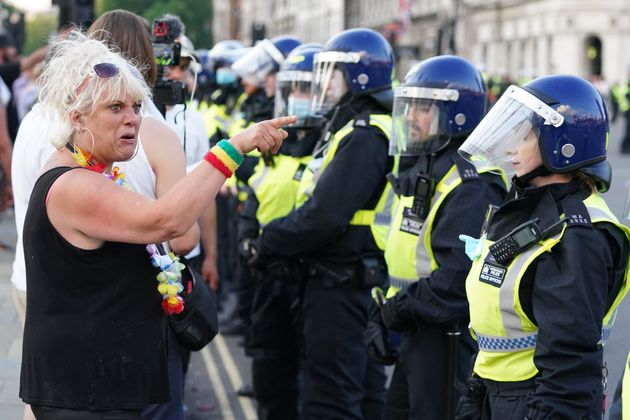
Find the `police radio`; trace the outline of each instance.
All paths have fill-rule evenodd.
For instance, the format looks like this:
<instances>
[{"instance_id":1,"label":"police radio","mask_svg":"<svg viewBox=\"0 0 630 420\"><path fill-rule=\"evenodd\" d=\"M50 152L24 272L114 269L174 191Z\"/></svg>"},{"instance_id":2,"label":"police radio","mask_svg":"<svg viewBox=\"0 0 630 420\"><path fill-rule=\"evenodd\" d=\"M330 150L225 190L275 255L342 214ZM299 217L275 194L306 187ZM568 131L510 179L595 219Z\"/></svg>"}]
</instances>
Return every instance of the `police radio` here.
<instances>
[{"instance_id":1,"label":"police radio","mask_svg":"<svg viewBox=\"0 0 630 420\"><path fill-rule=\"evenodd\" d=\"M413 200L411 210L411 214L423 220L427 217L431 207L431 201L434 191L434 180L428 176L420 173L416 175L413 190Z\"/></svg>"},{"instance_id":2,"label":"police radio","mask_svg":"<svg viewBox=\"0 0 630 420\"><path fill-rule=\"evenodd\" d=\"M539 219L537 218L526 222L516 227L509 233L490 246L489 250L496 262L506 267L515 256L521 253L540 241L544 239L558 226L566 222L568 218L563 218L546 229L542 231L539 225Z\"/></svg>"}]
</instances>

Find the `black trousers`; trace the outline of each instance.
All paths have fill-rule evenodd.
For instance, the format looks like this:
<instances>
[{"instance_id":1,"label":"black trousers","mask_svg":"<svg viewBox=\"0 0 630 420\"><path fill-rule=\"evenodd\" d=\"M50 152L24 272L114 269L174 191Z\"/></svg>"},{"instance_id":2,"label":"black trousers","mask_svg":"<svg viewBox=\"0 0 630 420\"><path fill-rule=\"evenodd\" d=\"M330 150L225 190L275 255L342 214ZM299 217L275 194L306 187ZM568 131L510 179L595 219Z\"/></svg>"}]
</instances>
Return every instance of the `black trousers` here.
<instances>
[{"instance_id":1,"label":"black trousers","mask_svg":"<svg viewBox=\"0 0 630 420\"><path fill-rule=\"evenodd\" d=\"M298 315L292 307L298 298L298 283L295 279L290 283L276 279L268 271L256 272L255 292L252 306L251 327L248 332L249 352L252 357L252 372L254 395L257 401L258 420L294 420L298 418L298 407L299 391L298 382L300 366L299 322Z\"/></svg>"},{"instance_id":2,"label":"black trousers","mask_svg":"<svg viewBox=\"0 0 630 420\"><path fill-rule=\"evenodd\" d=\"M498 382L484 379L484 384L487 390L487 394L483 409L482 420L520 420L524 419L526 415L535 420L551 418L555 419L560 417L564 418L567 416L546 412L528 407L527 402L530 394L534 392L536 388L535 378L519 382ZM589 419L598 419L602 418L603 408L603 400L602 387L600 386L593 394L592 403L587 413L580 418ZM550 398L550 402L554 401Z\"/></svg>"},{"instance_id":3,"label":"black trousers","mask_svg":"<svg viewBox=\"0 0 630 420\"><path fill-rule=\"evenodd\" d=\"M482 420L523 420L528 413L527 402L528 395L533 392L535 385L534 380L519 382L503 383L487 380L483 380L487 390L487 394L483 409Z\"/></svg>"},{"instance_id":4,"label":"black trousers","mask_svg":"<svg viewBox=\"0 0 630 420\"><path fill-rule=\"evenodd\" d=\"M385 379L384 368L368 360L362 341L363 332L367 324L368 306L371 298L369 289L351 285L335 285L336 279L332 279L324 272L313 273L307 281L305 289L303 309L303 335L305 354L303 397L303 416L305 420L318 419L337 419L342 420L365 419L381 419L385 395Z\"/></svg>"},{"instance_id":5,"label":"black trousers","mask_svg":"<svg viewBox=\"0 0 630 420\"><path fill-rule=\"evenodd\" d=\"M471 357L475 349L475 344L467 331L462 331L460 336L448 336L445 329L432 325L423 325L419 329L402 334L401 345L399 352L399 360L396 364L387 396L384 419L389 420L417 419L428 420L452 420L447 418L447 395L451 392L456 402L459 397L449 376L449 363L452 356L449 346L449 340L453 339L457 340L456 363L456 378L465 381L471 369Z\"/></svg>"}]
</instances>

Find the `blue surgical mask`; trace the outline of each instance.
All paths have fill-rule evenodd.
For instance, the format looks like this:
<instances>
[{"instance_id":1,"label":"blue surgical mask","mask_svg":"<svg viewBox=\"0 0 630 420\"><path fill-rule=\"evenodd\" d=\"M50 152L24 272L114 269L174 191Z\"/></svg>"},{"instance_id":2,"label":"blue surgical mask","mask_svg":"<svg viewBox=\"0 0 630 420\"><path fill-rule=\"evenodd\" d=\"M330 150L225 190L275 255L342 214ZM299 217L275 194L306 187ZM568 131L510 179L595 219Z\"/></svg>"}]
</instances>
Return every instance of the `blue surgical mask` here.
<instances>
[{"instance_id":1,"label":"blue surgical mask","mask_svg":"<svg viewBox=\"0 0 630 420\"><path fill-rule=\"evenodd\" d=\"M229 85L235 83L237 80L237 76L235 72L228 68L219 68L216 73L216 81L218 85Z\"/></svg>"},{"instance_id":2,"label":"blue surgical mask","mask_svg":"<svg viewBox=\"0 0 630 420\"><path fill-rule=\"evenodd\" d=\"M303 98L289 97L287 103L287 115L294 115L302 120L306 118L310 115L310 98Z\"/></svg>"}]
</instances>

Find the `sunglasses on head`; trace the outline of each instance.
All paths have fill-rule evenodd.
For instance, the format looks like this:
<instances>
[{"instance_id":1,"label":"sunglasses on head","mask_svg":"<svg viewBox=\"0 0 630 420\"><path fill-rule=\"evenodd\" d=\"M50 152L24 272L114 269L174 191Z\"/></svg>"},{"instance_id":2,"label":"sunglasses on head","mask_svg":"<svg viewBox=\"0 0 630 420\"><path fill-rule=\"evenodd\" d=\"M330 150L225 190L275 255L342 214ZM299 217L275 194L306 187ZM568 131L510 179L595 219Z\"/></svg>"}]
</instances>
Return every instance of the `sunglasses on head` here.
<instances>
[{"instance_id":1,"label":"sunglasses on head","mask_svg":"<svg viewBox=\"0 0 630 420\"><path fill-rule=\"evenodd\" d=\"M83 91L87 84L95 73L99 78L109 78L114 77L119 74L119 68L115 64L109 63L100 63L93 66L92 70L88 74L82 82L76 89L76 94L77 96Z\"/></svg>"},{"instance_id":2,"label":"sunglasses on head","mask_svg":"<svg viewBox=\"0 0 630 420\"><path fill-rule=\"evenodd\" d=\"M109 63L100 63L93 66L93 72L101 78L110 78L115 76L119 74L119 68L115 64Z\"/></svg>"}]
</instances>

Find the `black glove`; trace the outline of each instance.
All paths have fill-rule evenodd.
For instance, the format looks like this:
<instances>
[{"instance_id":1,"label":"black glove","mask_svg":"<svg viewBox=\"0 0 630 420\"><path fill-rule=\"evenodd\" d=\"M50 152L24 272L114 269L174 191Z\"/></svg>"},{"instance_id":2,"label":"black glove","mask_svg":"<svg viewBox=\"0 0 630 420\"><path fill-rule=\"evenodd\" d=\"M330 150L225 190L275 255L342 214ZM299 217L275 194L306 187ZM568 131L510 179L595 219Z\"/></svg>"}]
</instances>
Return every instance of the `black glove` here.
<instances>
[{"instance_id":1,"label":"black glove","mask_svg":"<svg viewBox=\"0 0 630 420\"><path fill-rule=\"evenodd\" d=\"M390 365L395 364L398 358L398 353L394 350L390 349L389 336L388 331L382 323L369 320L363 335L363 342L369 359L377 363L384 365Z\"/></svg>"},{"instance_id":2,"label":"black glove","mask_svg":"<svg viewBox=\"0 0 630 420\"><path fill-rule=\"evenodd\" d=\"M401 307L399 299L399 295L395 295L387 300L381 307L381 318L383 323L386 328L399 332L404 332L413 328L413 320L409 319L401 310Z\"/></svg>"},{"instance_id":3,"label":"black glove","mask_svg":"<svg viewBox=\"0 0 630 420\"><path fill-rule=\"evenodd\" d=\"M397 362L398 355L396 351L390 348L389 333L387 329L383 324L381 318L380 309L374 301L371 301L368 310L368 323L363 335L363 342L369 359L377 363L385 365L391 365Z\"/></svg>"},{"instance_id":4,"label":"black glove","mask_svg":"<svg viewBox=\"0 0 630 420\"><path fill-rule=\"evenodd\" d=\"M456 387L460 392L461 395L457 404L455 416L455 420L480 420L482 416L484 403L487 391L483 383L482 379L476 376L472 376L464 383L461 381L457 381Z\"/></svg>"},{"instance_id":5,"label":"black glove","mask_svg":"<svg viewBox=\"0 0 630 420\"><path fill-rule=\"evenodd\" d=\"M257 239L251 239L247 238L241 242L241 254L244 260L247 262L248 266L254 269L262 269L266 267L268 261L266 257L259 251L260 247Z\"/></svg>"}]
</instances>

